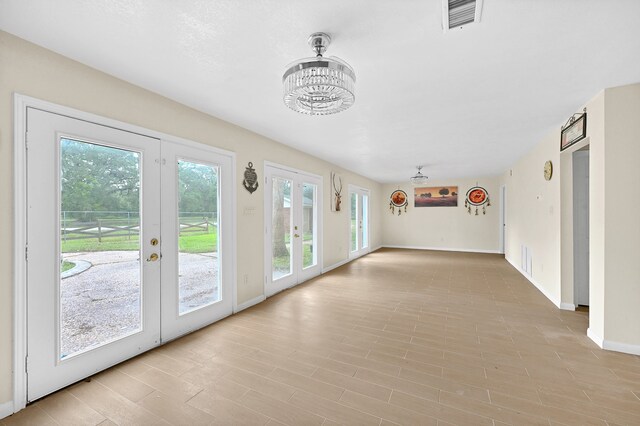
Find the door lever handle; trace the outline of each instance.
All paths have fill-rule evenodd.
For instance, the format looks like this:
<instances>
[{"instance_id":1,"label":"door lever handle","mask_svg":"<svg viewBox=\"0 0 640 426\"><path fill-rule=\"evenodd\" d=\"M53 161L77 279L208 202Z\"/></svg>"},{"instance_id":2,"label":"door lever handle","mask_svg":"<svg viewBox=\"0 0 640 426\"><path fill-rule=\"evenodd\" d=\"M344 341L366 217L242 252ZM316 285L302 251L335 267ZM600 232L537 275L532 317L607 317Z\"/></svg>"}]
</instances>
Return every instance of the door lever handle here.
<instances>
[{"instance_id":1,"label":"door lever handle","mask_svg":"<svg viewBox=\"0 0 640 426\"><path fill-rule=\"evenodd\" d=\"M153 262L157 261L160 257L157 253L153 253L145 260L148 262Z\"/></svg>"}]
</instances>

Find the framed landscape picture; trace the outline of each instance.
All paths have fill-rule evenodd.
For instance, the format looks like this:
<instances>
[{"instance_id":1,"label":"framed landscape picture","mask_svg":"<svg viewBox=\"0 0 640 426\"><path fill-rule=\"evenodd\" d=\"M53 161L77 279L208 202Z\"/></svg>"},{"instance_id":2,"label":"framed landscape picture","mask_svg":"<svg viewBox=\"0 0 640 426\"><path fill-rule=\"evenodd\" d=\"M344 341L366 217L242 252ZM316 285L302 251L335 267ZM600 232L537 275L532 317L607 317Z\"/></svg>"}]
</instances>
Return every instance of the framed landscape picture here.
<instances>
[{"instance_id":1,"label":"framed landscape picture","mask_svg":"<svg viewBox=\"0 0 640 426\"><path fill-rule=\"evenodd\" d=\"M414 207L456 207L458 204L458 186L438 186L434 187L420 187L414 189Z\"/></svg>"}]
</instances>

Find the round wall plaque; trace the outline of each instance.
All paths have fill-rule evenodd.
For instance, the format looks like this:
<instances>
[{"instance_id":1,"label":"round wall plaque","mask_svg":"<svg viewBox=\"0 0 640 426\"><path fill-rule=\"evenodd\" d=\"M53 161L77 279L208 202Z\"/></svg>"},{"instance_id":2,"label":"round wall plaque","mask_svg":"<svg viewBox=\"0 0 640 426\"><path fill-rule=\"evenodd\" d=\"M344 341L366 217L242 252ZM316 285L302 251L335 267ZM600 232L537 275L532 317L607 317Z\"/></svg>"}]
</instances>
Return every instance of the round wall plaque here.
<instances>
[{"instance_id":1,"label":"round wall plaque","mask_svg":"<svg viewBox=\"0 0 640 426\"><path fill-rule=\"evenodd\" d=\"M547 181L551 180L553 173L553 167L552 162L553 161L549 160L545 162L544 167L544 177Z\"/></svg>"}]
</instances>

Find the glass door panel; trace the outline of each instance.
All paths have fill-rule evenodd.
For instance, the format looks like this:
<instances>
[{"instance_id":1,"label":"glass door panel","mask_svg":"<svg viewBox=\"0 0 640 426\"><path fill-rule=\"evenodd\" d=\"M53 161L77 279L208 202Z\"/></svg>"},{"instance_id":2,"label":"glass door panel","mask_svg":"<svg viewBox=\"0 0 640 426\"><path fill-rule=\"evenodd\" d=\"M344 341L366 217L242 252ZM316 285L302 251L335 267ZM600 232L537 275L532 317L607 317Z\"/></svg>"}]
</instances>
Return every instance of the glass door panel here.
<instances>
[{"instance_id":1,"label":"glass door panel","mask_svg":"<svg viewBox=\"0 0 640 426\"><path fill-rule=\"evenodd\" d=\"M369 247L368 216L369 203L368 202L368 195L364 194L362 196L362 215L360 224L362 239L362 248L367 248Z\"/></svg>"},{"instance_id":2,"label":"glass door panel","mask_svg":"<svg viewBox=\"0 0 640 426\"><path fill-rule=\"evenodd\" d=\"M184 314L221 300L220 281L219 247L217 213L219 201L218 182L218 167L179 159L177 163L178 177L178 222L177 227L179 255L178 260L179 314Z\"/></svg>"},{"instance_id":3,"label":"glass door panel","mask_svg":"<svg viewBox=\"0 0 640 426\"><path fill-rule=\"evenodd\" d=\"M351 215L350 219L351 233L351 252L357 251L359 247L358 240L358 223L359 219L358 204L358 194L354 193L350 193L350 199Z\"/></svg>"},{"instance_id":4,"label":"glass door panel","mask_svg":"<svg viewBox=\"0 0 640 426\"><path fill-rule=\"evenodd\" d=\"M367 253L369 248L369 194L368 190L350 185L349 191L351 214L350 243L350 257L355 258Z\"/></svg>"},{"instance_id":5,"label":"glass door panel","mask_svg":"<svg viewBox=\"0 0 640 426\"><path fill-rule=\"evenodd\" d=\"M140 153L62 137L60 141L60 228L59 333L59 359L63 359L140 331L142 327L142 282L139 235L140 225Z\"/></svg>"},{"instance_id":6,"label":"glass door panel","mask_svg":"<svg viewBox=\"0 0 640 426\"><path fill-rule=\"evenodd\" d=\"M293 181L289 179L278 177L272 177L272 221L271 225L272 233L272 280L275 281L292 274L292 217L291 213L292 203L292 191Z\"/></svg>"},{"instance_id":7,"label":"glass door panel","mask_svg":"<svg viewBox=\"0 0 640 426\"><path fill-rule=\"evenodd\" d=\"M302 206L303 212L302 245L303 267L305 269L317 265L317 185L307 183L303 183L303 199Z\"/></svg>"}]
</instances>

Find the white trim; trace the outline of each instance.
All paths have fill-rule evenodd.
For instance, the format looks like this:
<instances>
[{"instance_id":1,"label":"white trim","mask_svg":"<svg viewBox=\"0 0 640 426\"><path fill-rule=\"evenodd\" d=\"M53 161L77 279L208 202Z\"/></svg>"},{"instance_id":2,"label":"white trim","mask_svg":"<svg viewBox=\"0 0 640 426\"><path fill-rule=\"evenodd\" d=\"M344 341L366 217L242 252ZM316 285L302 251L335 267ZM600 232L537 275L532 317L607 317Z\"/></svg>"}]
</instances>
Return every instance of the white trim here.
<instances>
[{"instance_id":1,"label":"white trim","mask_svg":"<svg viewBox=\"0 0 640 426\"><path fill-rule=\"evenodd\" d=\"M235 158L236 154L235 152L216 147L202 142L197 142L177 136L124 122L99 115L79 110L69 107L42 100L17 93L14 93L14 97L22 105L26 108L26 106L60 115L68 116L71 118L90 122L98 125L115 128L148 137L156 138L162 140L169 140L189 146L201 149L205 147L219 154L229 156Z\"/></svg>"},{"instance_id":2,"label":"white trim","mask_svg":"<svg viewBox=\"0 0 640 426\"><path fill-rule=\"evenodd\" d=\"M266 170L266 167L276 168L284 171L303 175L319 179L323 182L324 176L316 174L303 170L295 168L285 165L265 160L264 165Z\"/></svg>"},{"instance_id":3,"label":"white trim","mask_svg":"<svg viewBox=\"0 0 640 426\"><path fill-rule=\"evenodd\" d=\"M266 298L264 294L256 297L240 304L235 307L234 310L234 314L249 308L262 302L266 300Z\"/></svg>"},{"instance_id":4,"label":"white trim","mask_svg":"<svg viewBox=\"0 0 640 426\"><path fill-rule=\"evenodd\" d=\"M322 275L330 271L346 264L350 262L356 258L348 258L346 259L341 261L327 267L323 267L322 271Z\"/></svg>"},{"instance_id":5,"label":"white trim","mask_svg":"<svg viewBox=\"0 0 640 426\"><path fill-rule=\"evenodd\" d=\"M27 326L26 322L27 310L27 291L26 287L27 275L26 255L27 231L26 187L27 183L26 150L26 109L30 103L30 99L14 93L14 165L13 169L14 177L14 267L13 292L14 296L13 315L13 413L26 407L27 395L26 357L27 353Z\"/></svg>"},{"instance_id":6,"label":"white trim","mask_svg":"<svg viewBox=\"0 0 640 426\"><path fill-rule=\"evenodd\" d=\"M377 248L392 248L401 249L424 250L441 251L464 252L478 253L497 254L501 254L499 250L474 249L464 248L455 248L435 247L415 246L393 245L389 245L383 244Z\"/></svg>"},{"instance_id":7,"label":"white trim","mask_svg":"<svg viewBox=\"0 0 640 426\"><path fill-rule=\"evenodd\" d=\"M575 311L576 307L573 303L569 303L563 302L560 305L560 309L565 310L571 311Z\"/></svg>"},{"instance_id":8,"label":"white trim","mask_svg":"<svg viewBox=\"0 0 640 426\"><path fill-rule=\"evenodd\" d=\"M546 297L557 307L561 309L561 302L557 299L552 296L546 289L531 276L527 274L510 259L506 257L504 258L519 272L528 280Z\"/></svg>"},{"instance_id":9,"label":"white trim","mask_svg":"<svg viewBox=\"0 0 640 426\"><path fill-rule=\"evenodd\" d=\"M636 345L612 341L608 340L603 340L603 349L608 350L625 353L635 355L640 355L640 345Z\"/></svg>"},{"instance_id":10,"label":"white trim","mask_svg":"<svg viewBox=\"0 0 640 426\"><path fill-rule=\"evenodd\" d=\"M370 253L374 252L384 247L382 246L384 245L379 245L375 247L370 250Z\"/></svg>"},{"instance_id":11,"label":"white trim","mask_svg":"<svg viewBox=\"0 0 640 426\"><path fill-rule=\"evenodd\" d=\"M587 336L601 348L603 348L604 341L603 339L593 332L591 328L588 328L587 331Z\"/></svg>"},{"instance_id":12,"label":"white trim","mask_svg":"<svg viewBox=\"0 0 640 426\"><path fill-rule=\"evenodd\" d=\"M0 404L0 420L13 414L14 412L14 401L10 401Z\"/></svg>"}]
</instances>

